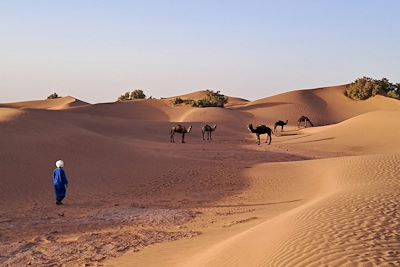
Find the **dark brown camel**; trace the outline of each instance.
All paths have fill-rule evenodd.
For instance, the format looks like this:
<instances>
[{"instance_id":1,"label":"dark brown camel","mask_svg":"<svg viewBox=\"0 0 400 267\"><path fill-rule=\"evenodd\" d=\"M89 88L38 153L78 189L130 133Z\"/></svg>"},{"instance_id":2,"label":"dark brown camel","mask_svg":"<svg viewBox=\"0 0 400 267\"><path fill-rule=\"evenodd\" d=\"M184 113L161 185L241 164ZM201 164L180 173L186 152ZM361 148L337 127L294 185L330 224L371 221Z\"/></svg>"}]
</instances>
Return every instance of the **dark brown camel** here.
<instances>
[{"instance_id":1,"label":"dark brown camel","mask_svg":"<svg viewBox=\"0 0 400 267\"><path fill-rule=\"evenodd\" d=\"M207 124L202 127L202 132L203 140L205 140L205 136L204 138L205 133L207 133L207 140L212 140L212 137L211 136L213 131L215 131L217 127L217 125L211 126Z\"/></svg>"},{"instance_id":2,"label":"dark brown camel","mask_svg":"<svg viewBox=\"0 0 400 267\"><path fill-rule=\"evenodd\" d=\"M287 122L285 122L281 120L280 120L276 122L275 121L274 127L274 131L276 131L276 129L279 125L281 127L281 131L283 131L284 126L288 124L288 120L285 121Z\"/></svg>"},{"instance_id":3,"label":"dark brown camel","mask_svg":"<svg viewBox=\"0 0 400 267\"><path fill-rule=\"evenodd\" d=\"M308 117L303 115L304 116L301 116L298 120L298 128L300 128L300 125L303 121L304 123L304 127L307 128L307 121L313 128L314 126L314 125Z\"/></svg>"},{"instance_id":4,"label":"dark brown camel","mask_svg":"<svg viewBox=\"0 0 400 267\"><path fill-rule=\"evenodd\" d=\"M179 124L177 125L172 127L171 129L170 142L171 142L175 143L174 136L175 133L179 133L182 134L182 143L185 143L184 136L185 138L185 134L190 132L192 128L191 124L188 128L187 128Z\"/></svg>"},{"instance_id":5,"label":"dark brown camel","mask_svg":"<svg viewBox=\"0 0 400 267\"><path fill-rule=\"evenodd\" d=\"M271 133L272 135L272 129L264 125L262 125L258 126L254 129L252 124L249 124L248 127L249 131L256 134L257 140L257 144L260 145L260 135L263 134L267 134L268 136L269 137L266 142L267 143L269 138L269 144L271 144L272 138Z\"/></svg>"}]
</instances>

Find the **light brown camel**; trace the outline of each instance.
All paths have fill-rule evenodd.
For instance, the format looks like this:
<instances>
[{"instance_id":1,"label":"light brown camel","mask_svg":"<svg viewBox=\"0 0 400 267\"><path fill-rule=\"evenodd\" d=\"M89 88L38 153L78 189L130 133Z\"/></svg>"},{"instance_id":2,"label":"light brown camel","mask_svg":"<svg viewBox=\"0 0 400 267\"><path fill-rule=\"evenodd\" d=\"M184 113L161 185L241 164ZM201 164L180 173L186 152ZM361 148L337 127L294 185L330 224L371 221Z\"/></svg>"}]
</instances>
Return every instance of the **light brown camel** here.
<instances>
[{"instance_id":1,"label":"light brown camel","mask_svg":"<svg viewBox=\"0 0 400 267\"><path fill-rule=\"evenodd\" d=\"M182 134L182 143L185 143L184 136L185 138L185 134L190 132L192 128L191 124L187 129L186 127L179 124L175 126L174 126L171 128L170 141L171 142L175 143L174 136L175 133L179 133Z\"/></svg>"},{"instance_id":2,"label":"light brown camel","mask_svg":"<svg viewBox=\"0 0 400 267\"><path fill-rule=\"evenodd\" d=\"M249 131L256 134L257 140L257 144L260 145L260 135L263 134L267 134L269 138L268 138L266 142L267 144L268 140L269 139L269 145L271 144L272 138L271 133L272 135L272 129L264 125L262 125L258 126L254 129L252 124L249 124L248 127Z\"/></svg>"},{"instance_id":3,"label":"light brown camel","mask_svg":"<svg viewBox=\"0 0 400 267\"><path fill-rule=\"evenodd\" d=\"M276 131L276 128L279 126L281 126L281 131L283 131L284 126L288 124L288 120L285 121L287 122L285 122L281 120L280 120L276 122L275 121L274 127L274 131Z\"/></svg>"},{"instance_id":4,"label":"light brown camel","mask_svg":"<svg viewBox=\"0 0 400 267\"><path fill-rule=\"evenodd\" d=\"M298 128L300 128L300 125L303 121L304 123L304 127L307 128L307 121L313 128L314 126L314 125L308 117L303 115L304 116L301 116L298 120Z\"/></svg>"},{"instance_id":5,"label":"light brown camel","mask_svg":"<svg viewBox=\"0 0 400 267\"><path fill-rule=\"evenodd\" d=\"M205 139L205 133L207 133L207 140L212 140L212 136L211 136L213 131L215 131L217 127L217 125L211 126L207 124L202 127L202 136L204 141Z\"/></svg>"}]
</instances>

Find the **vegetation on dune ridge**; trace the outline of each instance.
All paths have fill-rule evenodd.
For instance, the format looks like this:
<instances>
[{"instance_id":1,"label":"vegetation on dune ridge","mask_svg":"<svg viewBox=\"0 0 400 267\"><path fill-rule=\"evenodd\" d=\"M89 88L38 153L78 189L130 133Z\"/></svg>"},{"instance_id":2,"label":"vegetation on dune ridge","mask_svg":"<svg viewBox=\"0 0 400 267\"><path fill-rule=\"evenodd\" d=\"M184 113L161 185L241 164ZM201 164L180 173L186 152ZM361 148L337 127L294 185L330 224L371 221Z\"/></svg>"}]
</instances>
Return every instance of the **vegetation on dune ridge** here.
<instances>
[{"instance_id":1,"label":"vegetation on dune ridge","mask_svg":"<svg viewBox=\"0 0 400 267\"><path fill-rule=\"evenodd\" d=\"M222 107L223 109L224 105L228 102L228 97L220 93L220 91L206 90L206 96L203 98L198 100L194 100L190 99L185 100L181 99L183 98L177 97L172 100L172 104L177 105L182 104L191 105L194 107Z\"/></svg>"},{"instance_id":2,"label":"vegetation on dune ridge","mask_svg":"<svg viewBox=\"0 0 400 267\"><path fill-rule=\"evenodd\" d=\"M131 92L127 92L120 96L117 100L117 102L125 101L130 100L141 99L145 99L146 97L146 96L143 91L144 90L137 89Z\"/></svg>"},{"instance_id":3,"label":"vegetation on dune ridge","mask_svg":"<svg viewBox=\"0 0 400 267\"><path fill-rule=\"evenodd\" d=\"M61 98L61 96L56 93L54 93L50 95L46 98L49 99L54 99Z\"/></svg>"},{"instance_id":4,"label":"vegetation on dune ridge","mask_svg":"<svg viewBox=\"0 0 400 267\"><path fill-rule=\"evenodd\" d=\"M177 97L173 99L172 102L173 105L178 105L184 103L184 100L182 98L178 97Z\"/></svg>"},{"instance_id":5,"label":"vegetation on dune ridge","mask_svg":"<svg viewBox=\"0 0 400 267\"><path fill-rule=\"evenodd\" d=\"M359 78L352 83L346 86L345 95L350 98L356 100L365 100L376 95L381 95L397 99L400 99L400 83L394 84L389 82L388 78L383 78L379 80L367 77Z\"/></svg>"}]
</instances>

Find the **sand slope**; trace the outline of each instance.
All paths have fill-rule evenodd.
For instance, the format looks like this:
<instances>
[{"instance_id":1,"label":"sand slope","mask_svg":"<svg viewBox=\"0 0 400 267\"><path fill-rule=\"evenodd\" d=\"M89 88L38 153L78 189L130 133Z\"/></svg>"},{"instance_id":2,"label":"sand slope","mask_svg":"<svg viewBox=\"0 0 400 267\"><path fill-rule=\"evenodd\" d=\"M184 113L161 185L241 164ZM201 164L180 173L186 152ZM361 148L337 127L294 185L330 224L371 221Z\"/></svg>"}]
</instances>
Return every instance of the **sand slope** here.
<instances>
[{"instance_id":1,"label":"sand slope","mask_svg":"<svg viewBox=\"0 0 400 267\"><path fill-rule=\"evenodd\" d=\"M0 108L0 122L5 122L13 120L20 116L24 114L24 112L18 109L10 108Z\"/></svg>"},{"instance_id":2,"label":"sand slope","mask_svg":"<svg viewBox=\"0 0 400 267\"><path fill-rule=\"evenodd\" d=\"M400 151L400 143L397 141L400 134L400 126L397 122L400 117L400 111L373 111L351 118L340 123L323 127L303 129L296 135L287 137L286 140L281 139L281 143L292 144L303 149L335 152L341 152L351 154L384 153L395 153Z\"/></svg>"},{"instance_id":3,"label":"sand slope","mask_svg":"<svg viewBox=\"0 0 400 267\"><path fill-rule=\"evenodd\" d=\"M400 187L399 170L396 166L400 163L400 155L386 155L384 156L368 156L322 160L306 162L281 164L282 168L288 169L309 178L298 191L303 191L305 186L318 183L318 191L304 195L312 198L303 205L279 215L274 218L222 241L176 266L342 266L351 264L396 265L400 264L400 245L398 241L400 230L397 226L400 215L395 211L399 199L397 192ZM258 166L252 176L263 176L264 180L260 185L265 185L277 178L283 173L278 173L272 164ZM306 169L314 169L309 173L300 173ZM267 178L263 173L268 173Z\"/></svg>"}]
</instances>

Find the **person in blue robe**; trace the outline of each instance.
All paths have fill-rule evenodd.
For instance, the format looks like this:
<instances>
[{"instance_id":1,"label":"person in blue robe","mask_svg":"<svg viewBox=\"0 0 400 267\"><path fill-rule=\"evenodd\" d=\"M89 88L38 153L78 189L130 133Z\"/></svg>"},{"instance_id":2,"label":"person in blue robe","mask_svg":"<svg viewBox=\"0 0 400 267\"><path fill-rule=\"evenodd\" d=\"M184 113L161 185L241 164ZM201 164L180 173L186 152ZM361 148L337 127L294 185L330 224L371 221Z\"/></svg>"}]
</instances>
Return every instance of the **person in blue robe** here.
<instances>
[{"instance_id":1,"label":"person in blue robe","mask_svg":"<svg viewBox=\"0 0 400 267\"><path fill-rule=\"evenodd\" d=\"M56 198L56 202L57 206L62 204L62 200L65 198L66 194L66 189L68 186L68 182L66 174L64 170L63 169L64 163L61 159L56 162L56 167L57 167L53 172L53 181L55 192Z\"/></svg>"}]
</instances>

